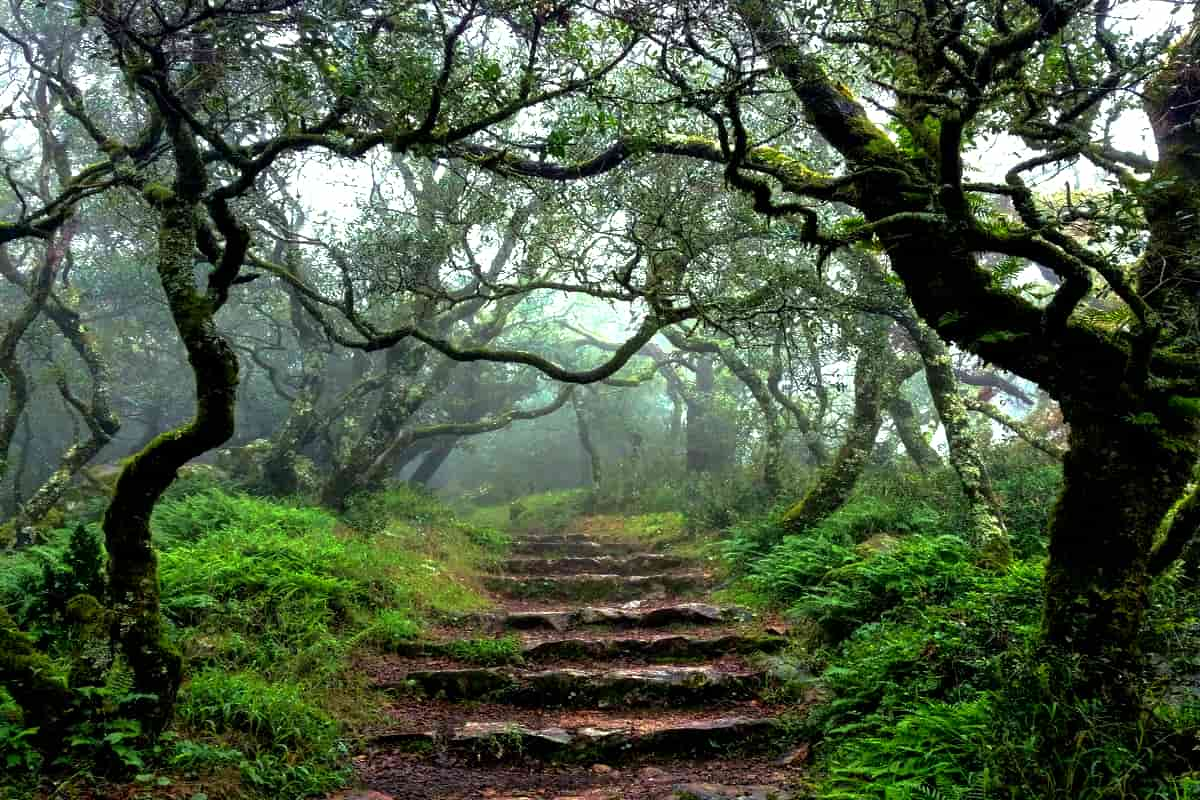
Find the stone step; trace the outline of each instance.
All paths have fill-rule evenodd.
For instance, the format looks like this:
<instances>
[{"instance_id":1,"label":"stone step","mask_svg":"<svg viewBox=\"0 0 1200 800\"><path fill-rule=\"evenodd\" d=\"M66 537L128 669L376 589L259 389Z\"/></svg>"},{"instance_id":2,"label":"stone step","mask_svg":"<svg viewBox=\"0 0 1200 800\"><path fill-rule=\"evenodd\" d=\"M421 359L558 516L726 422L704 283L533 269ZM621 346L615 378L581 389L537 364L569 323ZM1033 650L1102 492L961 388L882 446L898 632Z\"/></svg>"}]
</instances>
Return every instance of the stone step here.
<instances>
[{"instance_id":1,"label":"stone step","mask_svg":"<svg viewBox=\"0 0 1200 800\"><path fill-rule=\"evenodd\" d=\"M413 670L396 683L379 687L391 691L416 692L451 702L478 701L539 708L625 708L655 706L679 707L756 698L768 684L767 672L760 671L727 671L703 666L664 666L605 670L555 669L536 671L507 668L473 668Z\"/></svg>"},{"instance_id":2,"label":"stone step","mask_svg":"<svg viewBox=\"0 0 1200 800\"><path fill-rule=\"evenodd\" d=\"M363 790L335 794L330 800L538 800L678 800L680 792L690 792L696 797L724 800L787 800L798 795L788 786L804 779L804 771L779 764L777 758L740 756L729 758L656 760L652 765L628 764L617 767L605 764L559 764L550 769L531 769L526 764L456 763L451 770L427 760L408 758L392 759L385 754L381 759L367 758L357 771L367 785L383 792Z\"/></svg>"},{"instance_id":3,"label":"stone step","mask_svg":"<svg viewBox=\"0 0 1200 800\"><path fill-rule=\"evenodd\" d=\"M784 727L776 718L764 716L697 716L682 720L672 716L663 719L610 717L594 725L577 727L569 719L565 725L534 726L512 721L465 721L446 731L398 730L381 733L374 737L373 744L424 752L436 751L467 757L474 761L510 762L516 760L599 763L613 764L641 758L699 757L737 752L754 752L786 746Z\"/></svg>"},{"instance_id":4,"label":"stone step","mask_svg":"<svg viewBox=\"0 0 1200 800\"><path fill-rule=\"evenodd\" d=\"M499 575L483 575L483 583L488 590L510 598L575 601L584 602L600 600L618 601L660 596L674 596L700 591L710 587L710 577L701 571L639 575L584 574L561 576Z\"/></svg>"},{"instance_id":5,"label":"stone step","mask_svg":"<svg viewBox=\"0 0 1200 800\"><path fill-rule=\"evenodd\" d=\"M551 662L590 662L602 660L621 660L645 662L694 661L740 655L775 654L787 646L787 636L768 633L728 633L721 635L679 634L662 634L634 638L626 634L604 636L536 638L525 643L520 652L522 662L532 664ZM427 640L397 643L389 647L389 653L404 658L432 658L455 659L457 650L453 641Z\"/></svg>"},{"instance_id":6,"label":"stone step","mask_svg":"<svg viewBox=\"0 0 1200 800\"><path fill-rule=\"evenodd\" d=\"M580 661L610 659L626 659L646 661L659 661L667 659L692 660L715 658L729 655L774 654L786 647L788 640L785 636L729 634L715 637L676 635L657 636L650 638L606 638L602 639L574 638L552 639L524 646L521 657L527 662L534 663L550 661Z\"/></svg>"},{"instance_id":7,"label":"stone step","mask_svg":"<svg viewBox=\"0 0 1200 800\"><path fill-rule=\"evenodd\" d=\"M523 533L522 537L530 540L561 543L600 541L613 538L602 534L596 535L583 532L565 531L534 531Z\"/></svg>"},{"instance_id":8,"label":"stone step","mask_svg":"<svg viewBox=\"0 0 1200 800\"><path fill-rule=\"evenodd\" d=\"M565 631L573 628L591 626L609 626L619 628L641 628L650 629L681 625L707 626L736 624L753 620L753 613L744 608L733 606L721 607L700 603L678 603L651 608L591 607L563 610L520 611L474 616L466 621L493 630L540 630Z\"/></svg>"},{"instance_id":9,"label":"stone step","mask_svg":"<svg viewBox=\"0 0 1200 800\"><path fill-rule=\"evenodd\" d=\"M630 555L640 553L646 549L646 544L638 542L607 542L603 543L595 541L550 541L524 538L514 540L509 551L514 555L553 557L559 556L576 557Z\"/></svg>"},{"instance_id":10,"label":"stone step","mask_svg":"<svg viewBox=\"0 0 1200 800\"><path fill-rule=\"evenodd\" d=\"M502 566L504 572L515 575L529 575L550 576L587 574L642 575L659 571L680 569L689 566L694 561L679 556L641 553L627 556L572 556L553 558L522 557L509 559Z\"/></svg>"}]
</instances>

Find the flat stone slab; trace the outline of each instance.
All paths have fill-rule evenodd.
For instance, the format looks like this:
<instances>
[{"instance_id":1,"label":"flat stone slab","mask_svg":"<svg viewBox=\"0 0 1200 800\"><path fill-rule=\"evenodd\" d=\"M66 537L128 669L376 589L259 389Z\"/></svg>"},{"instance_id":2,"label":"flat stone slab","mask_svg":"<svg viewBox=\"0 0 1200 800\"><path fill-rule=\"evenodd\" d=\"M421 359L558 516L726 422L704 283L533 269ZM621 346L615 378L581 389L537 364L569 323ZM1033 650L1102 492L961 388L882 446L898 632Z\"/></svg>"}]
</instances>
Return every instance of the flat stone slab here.
<instances>
[{"instance_id":1,"label":"flat stone slab","mask_svg":"<svg viewBox=\"0 0 1200 800\"><path fill-rule=\"evenodd\" d=\"M615 720L602 727L563 728L559 727L533 728L508 722L466 722L448 734L438 732L383 734L374 738L377 744L399 745L422 749L434 748L478 760L507 761L526 760L600 763L620 758L698 756L770 748L779 737L782 726L774 718L724 717L647 728Z\"/></svg>"},{"instance_id":2,"label":"flat stone slab","mask_svg":"<svg viewBox=\"0 0 1200 800\"><path fill-rule=\"evenodd\" d=\"M689 783L675 785L673 797L679 800L791 800L794 795L790 792L769 786L735 786L707 783Z\"/></svg>"},{"instance_id":3,"label":"flat stone slab","mask_svg":"<svg viewBox=\"0 0 1200 800\"><path fill-rule=\"evenodd\" d=\"M561 531L533 531L522 534L522 538L534 541L561 543L584 542L599 542L628 541L621 539L617 539L601 534L591 534L583 532Z\"/></svg>"},{"instance_id":4,"label":"flat stone slab","mask_svg":"<svg viewBox=\"0 0 1200 800\"><path fill-rule=\"evenodd\" d=\"M527 646L521 653L526 662L558 660L594 660L618 658L656 660L671 658L685 660L721 657L727 655L747 655L757 653L777 653L787 645L787 637L731 634L717 637L675 636L661 636L649 639L602 639L572 638L550 640Z\"/></svg>"},{"instance_id":5,"label":"flat stone slab","mask_svg":"<svg viewBox=\"0 0 1200 800\"><path fill-rule=\"evenodd\" d=\"M482 701L527 707L584 708L602 709L624 707L669 706L676 707L754 698L766 687L768 680L766 672L732 672L697 666L665 666L605 670L555 669L537 671L508 668L482 668L419 670L410 672L399 682L382 688L406 691L414 689L428 696L451 701Z\"/></svg>"},{"instance_id":6,"label":"flat stone slab","mask_svg":"<svg viewBox=\"0 0 1200 800\"><path fill-rule=\"evenodd\" d=\"M569 556L554 558L521 557L510 559L503 564L504 572L515 575L553 576L587 574L642 575L661 571L682 569L692 563L689 559L677 556L645 553L625 556Z\"/></svg>"},{"instance_id":7,"label":"flat stone slab","mask_svg":"<svg viewBox=\"0 0 1200 800\"><path fill-rule=\"evenodd\" d=\"M679 625L723 625L744 622L753 618L752 612L740 607L721 607L700 603L683 603L648 609L633 609L613 607L590 607L561 611L538 611L516 612L477 616L469 620L493 629L565 631L575 627L604 626L651 629Z\"/></svg>"},{"instance_id":8,"label":"flat stone slab","mask_svg":"<svg viewBox=\"0 0 1200 800\"><path fill-rule=\"evenodd\" d=\"M579 601L583 602L599 600L622 601L657 596L668 596L700 591L709 587L710 577L702 572L669 572L649 575L582 574L561 576L489 575L483 577L483 583L487 589L510 598Z\"/></svg>"},{"instance_id":9,"label":"flat stone slab","mask_svg":"<svg viewBox=\"0 0 1200 800\"><path fill-rule=\"evenodd\" d=\"M515 540L511 543L510 552L514 555L539 556L545 557L552 556L579 557L625 555L638 554L646 549L646 544L634 542L609 542L603 543L586 540L553 540L524 538Z\"/></svg>"}]
</instances>

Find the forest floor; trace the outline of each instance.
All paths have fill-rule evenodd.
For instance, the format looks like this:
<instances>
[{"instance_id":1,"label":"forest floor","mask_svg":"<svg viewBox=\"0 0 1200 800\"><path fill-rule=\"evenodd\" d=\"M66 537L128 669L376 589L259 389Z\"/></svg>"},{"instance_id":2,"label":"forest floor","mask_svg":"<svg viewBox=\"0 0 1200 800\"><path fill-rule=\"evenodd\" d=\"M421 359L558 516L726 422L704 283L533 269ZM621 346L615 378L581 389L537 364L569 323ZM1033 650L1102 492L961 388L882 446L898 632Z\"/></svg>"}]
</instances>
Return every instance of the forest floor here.
<instances>
[{"instance_id":1,"label":"forest floor","mask_svg":"<svg viewBox=\"0 0 1200 800\"><path fill-rule=\"evenodd\" d=\"M390 698L386 713L391 722L373 735L354 763L362 789L336 794L339 799L402 800L665 800L669 798L787 800L804 779L807 745L794 739L781 697L775 697L765 659L786 644L781 628L742 609L712 603L712 577L694 556L630 536L613 526L582 524L565 533L529 533L514 542L510 558L486 581L496 601L496 610L437 631L435 637L405 652L367 658L359 665ZM490 653L499 664L485 667Z\"/></svg>"}]
</instances>

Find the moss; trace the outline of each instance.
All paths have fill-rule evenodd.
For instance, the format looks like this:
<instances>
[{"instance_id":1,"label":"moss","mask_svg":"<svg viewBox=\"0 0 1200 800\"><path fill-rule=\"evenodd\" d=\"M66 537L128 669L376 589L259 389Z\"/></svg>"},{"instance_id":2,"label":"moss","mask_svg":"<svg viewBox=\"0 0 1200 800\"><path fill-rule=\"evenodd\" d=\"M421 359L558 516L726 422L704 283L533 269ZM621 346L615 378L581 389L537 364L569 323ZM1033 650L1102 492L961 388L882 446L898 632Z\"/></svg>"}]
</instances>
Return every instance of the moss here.
<instances>
[{"instance_id":1,"label":"moss","mask_svg":"<svg viewBox=\"0 0 1200 800\"><path fill-rule=\"evenodd\" d=\"M783 153L775 148L767 146L759 146L752 149L750 153L751 162L759 162L778 172L786 180L798 183L811 184L815 182L828 182L831 178L810 168L798 159Z\"/></svg>"},{"instance_id":2,"label":"moss","mask_svg":"<svg viewBox=\"0 0 1200 800\"><path fill-rule=\"evenodd\" d=\"M145 186L142 193L144 198L151 204L155 206L161 206L170 202L174 199L175 195L174 191L164 184L156 182L151 182Z\"/></svg>"},{"instance_id":3,"label":"moss","mask_svg":"<svg viewBox=\"0 0 1200 800\"><path fill-rule=\"evenodd\" d=\"M53 662L45 655L37 651L31 639L19 630L6 610L0 607L0 681L23 712L27 725L38 727L35 743L43 752L54 752L62 745L64 732L74 705L75 696Z\"/></svg>"}]
</instances>

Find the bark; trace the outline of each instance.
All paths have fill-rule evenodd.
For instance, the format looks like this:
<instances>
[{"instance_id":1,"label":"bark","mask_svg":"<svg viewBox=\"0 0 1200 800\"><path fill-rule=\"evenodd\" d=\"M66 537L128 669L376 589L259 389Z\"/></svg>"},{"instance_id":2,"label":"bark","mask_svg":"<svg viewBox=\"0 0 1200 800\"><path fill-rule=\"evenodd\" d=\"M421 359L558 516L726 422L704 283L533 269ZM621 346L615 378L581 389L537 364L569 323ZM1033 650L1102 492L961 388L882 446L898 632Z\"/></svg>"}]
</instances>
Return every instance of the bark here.
<instances>
[{"instance_id":1,"label":"bark","mask_svg":"<svg viewBox=\"0 0 1200 800\"><path fill-rule=\"evenodd\" d=\"M687 411L685 438L686 446L686 464L688 472L696 474L721 472L731 466L734 453L731 444L724 434L722 422L716 408L716 385L715 354L702 354L695 361L695 379L693 389L684 395Z\"/></svg>"},{"instance_id":2,"label":"bark","mask_svg":"<svg viewBox=\"0 0 1200 800\"><path fill-rule=\"evenodd\" d=\"M89 374L91 393L87 402L75 396L61 374L58 380L58 388L66 403L79 414L88 430L88 438L69 447L60 458L58 467L19 508L15 517L15 526L19 530L37 523L58 503L79 471L106 447L120 429L120 421L111 405L111 371L96 339L81 322L79 314L51 293L42 310L63 335L83 362ZM10 280L17 277L9 274Z\"/></svg>"},{"instance_id":3,"label":"bark","mask_svg":"<svg viewBox=\"0 0 1200 800\"><path fill-rule=\"evenodd\" d=\"M135 692L154 698L138 701L135 713L150 732L161 730L171 719L182 670L181 657L168 641L161 620L156 557L151 539L150 519L155 503L175 479L177 470L190 460L225 443L234 433L234 413L239 363L229 343L217 332L214 318L219 303L196 290L193 271L198 203L174 192L170 197L161 198L157 269L177 331L186 348L196 383L196 413L189 423L157 437L127 463L117 479L114 495L102 521L109 558L108 575L109 604L115 616L112 636L133 673ZM245 247L245 243L229 242L226 248Z\"/></svg>"},{"instance_id":4,"label":"bark","mask_svg":"<svg viewBox=\"0 0 1200 800\"><path fill-rule=\"evenodd\" d=\"M950 463L958 475L967 504L969 536L980 554L983 563L996 567L1004 566L1011 561L1011 545L1000 507L1000 502L991 484L981 450L972 433L966 405L961 394L948 346L928 327L911 318L909 331L921 356L927 384L947 437Z\"/></svg>"},{"instance_id":5,"label":"bark","mask_svg":"<svg viewBox=\"0 0 1200 800\"><path fill-rule=\"evenodd\" d=\"M804 497L785 513L782 524L792 533L799 533L815 525L845 504L867 464L882 423L884 406L902 383L916 369L898 364L890 352L890 344L886 328L875 323L862 344L856 362L854 379L855 393L854 410L843 442L832 462L821 471L815 484Z\"/></svg>"},{"instance_id":6,"label":"bark","mask_svg":"<svg viewBox=\"0 0 1200 800\"><path fill-rule=\"evenodd\" d=\"M3 413L0 417L0 481L6 476L12 444L22 415L28 403L30 391L28 378L21 363L18 348L21 339L39 315L49 295L55 272L48 267L48 261L44 260L35 272L29 283L26 302L7 323L0 335L0 375L8 385L7 398ZM8 272L7 253L0 247L0 260L4 261Z\"/></svg>"},{"instance_id":7,"label":"bark","mask_svg":"<svg viewBox=\"0 0 1200 800\"><path fill-rule=\"evenodd\" d=\"M414 452L413 445L428 439L445 438L457 438L500 430L519 420L530 420L551 414L563 407L573 394L573 386L564 386L548 405L526 410L512 409L496 415L470 422L448 422L409 428L396 437L388 447L378 455L375 462L370 468L373 474L380 472L400 454Z\"/></svg>"},{"instance_id":8,"label":"bark","mask_svg":"<svg viewBox=\"0 0 1200 800\"><path fill-rule=\"evenodd\" d=\"M763 417L764 431L764 442L762 468L762 479L764 488L771 497L776 497L782 492L781 473L783 454L783 428L778 410L765 381L744 361L731 348L721 347L718 351L723 363L750 391Z\"/></svg>"},{"instance_id":9,"label":"bark","mask_svg":"<svg viewBox=\"0 0 1200 800\"><path fill-rule=\"evenodd\" d=\"M1136 642L1146 608L1152 546L1163 519L1188 485L1197 454L1193 432L1186 423L1179 433L1153 425L1137 424L1063 407L1070 429L1070 448L1064 460L1064 487L1052 514L1045 592L1044 636L1049 644L1083 660L1085 686L1076 687L1085 694L1100 693L1124 702L1135 684Z\"/></svg>"},{"instance_id":10,"label":"bark","mask_svg":"<svg viewBox=\"0 0 1200 800\"><path fill-rule=\"evenodd\" d=\"M829 393L824 385L819 358L809 324L804 320L802 324L809 348L810 369L814 374L818 407L815 417L810 416L803 407L788 395L782 388L783 372L782 345L777 341L773 349L771 369L768 376L767 388L778 403L789 412L806 445L812 463L818 467L829 464L830 457L821 429L828 411Z\"/></svg>"},{"instance_id":11,"label":"bark","mask_svg":"<svg viewBox=\"0 0 1200 800\"><path fill-rule=\"evenodd\" d=\"M897 394L888 404L887 411L893 422L907 454L922 473L941 466L942 462L940 457L921 430L917 414L911 402L902 396Z\"/></svg>"},{"instance_id":12,"label":"bark","mask_svg":"<svg viewBox=\"0 0 1200 800\"><path fill-rule=\"evenodd\" d=\"M456 363L445 359L423 378L419 377L428 353L419 344L407 342L388 350L388 377L375 412L345 458L336 462L321 491L321 502L333 508L342 508L352 494L374 488L388 473L388 463L384 454L400 454L404 450L396 445L405 426L430 398L442 392L451 380Z\"/></svg>"}]
</instances>

